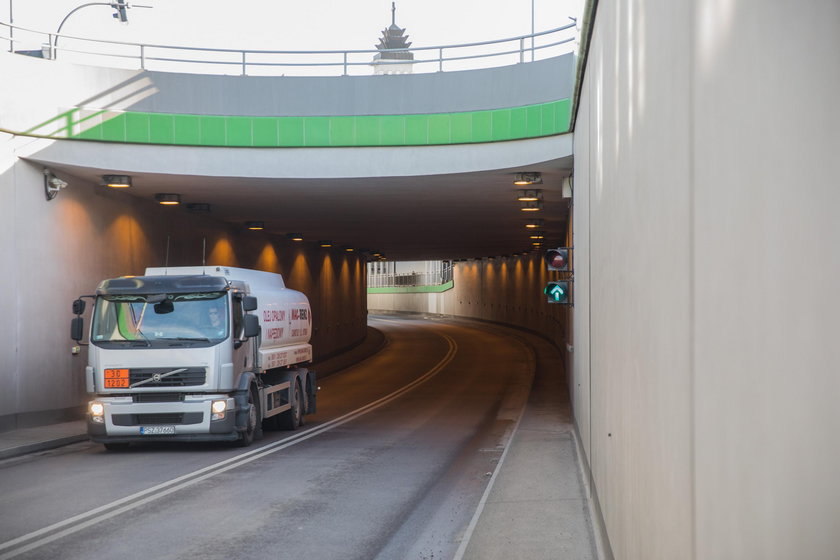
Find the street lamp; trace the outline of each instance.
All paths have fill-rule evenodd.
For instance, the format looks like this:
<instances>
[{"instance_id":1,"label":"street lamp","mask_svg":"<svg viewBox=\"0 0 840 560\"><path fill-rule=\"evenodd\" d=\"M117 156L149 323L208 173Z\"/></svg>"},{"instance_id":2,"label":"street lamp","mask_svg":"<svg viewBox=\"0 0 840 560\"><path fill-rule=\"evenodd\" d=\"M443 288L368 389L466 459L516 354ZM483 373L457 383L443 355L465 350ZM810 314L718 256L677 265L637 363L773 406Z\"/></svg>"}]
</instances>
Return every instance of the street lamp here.
<instances>
[{"instance_id":1,"label":"street lamp","mask_svg":"<svg viewBox=\"0 0 840 560\"><path fill-rule=\"evenodd\" d=\"M54 41L51 36L50 53L50 58L55 60L57 53L57 46L61 30L64 25L71 15L84 8L91 6L109 6L115 10L113 17L122 22L127 22L127 8L151 8L153 6L128 4L126 0L115 0L111 2L92 2L83 4L70 11L62 20L54 36Z\"/></svg>"}]
</instances>

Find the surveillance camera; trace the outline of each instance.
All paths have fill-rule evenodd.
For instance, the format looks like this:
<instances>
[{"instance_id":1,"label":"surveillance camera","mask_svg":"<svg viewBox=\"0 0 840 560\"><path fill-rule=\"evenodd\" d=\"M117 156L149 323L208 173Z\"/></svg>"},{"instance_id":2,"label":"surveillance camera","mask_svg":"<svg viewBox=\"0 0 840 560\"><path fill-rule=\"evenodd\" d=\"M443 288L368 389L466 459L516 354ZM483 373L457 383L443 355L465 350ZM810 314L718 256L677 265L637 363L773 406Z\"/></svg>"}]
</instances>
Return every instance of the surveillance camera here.
<instances>
[{"instance_id":1,"label":"surveillance camera","mask_svg":"<svg viewBox=\"0 0 840 560\"><path fill-rule=\"evenodd\" d=\"M48 201L54 199L60 190L66 187L68 183L60 179L47 169L44 169L44 180L45 194Z\"/></svg>"},{"instance_id":2,"label":"surveillance camera","mask_svg":"<svg viewBox=\"0 0 840 560\"><path fill-rule=\"evenodd\" d=\"M57 177L53 176L49 180L50 187L55 190L59 190L65 188L68 183L62 180Z\"/></svg>"}]
</instances>

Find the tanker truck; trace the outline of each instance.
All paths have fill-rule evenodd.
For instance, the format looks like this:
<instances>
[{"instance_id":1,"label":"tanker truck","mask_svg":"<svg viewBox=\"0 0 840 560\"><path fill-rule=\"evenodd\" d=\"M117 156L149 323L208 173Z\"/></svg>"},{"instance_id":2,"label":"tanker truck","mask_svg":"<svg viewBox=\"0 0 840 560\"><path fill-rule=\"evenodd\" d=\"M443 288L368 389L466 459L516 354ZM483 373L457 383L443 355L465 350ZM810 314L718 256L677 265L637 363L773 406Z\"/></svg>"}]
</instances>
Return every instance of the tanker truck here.
<instances>
[{"instance_id":1,"label":"tanker truck","mask_svg":"<svg viewBox=\"0 0 840 560\"><path fill-rule=\"evenodd\" d=\"M141 441L230 441L247 447L267 429L295 429L303 423L304 415L316 412L316 373L305 367L312 359L311 335L312 320L309 302L303 293L286 288L281 274L221 266L187 267L147 268L143 276L128 276L103 280L92 295L84 295L74 301L70 336L81 344L85 334L83 315L88 298L93 305L88 333L88 363L85 373L87 391L92 395L86 414L88 435L111 451Z\"/></svg>"}]
</instances>

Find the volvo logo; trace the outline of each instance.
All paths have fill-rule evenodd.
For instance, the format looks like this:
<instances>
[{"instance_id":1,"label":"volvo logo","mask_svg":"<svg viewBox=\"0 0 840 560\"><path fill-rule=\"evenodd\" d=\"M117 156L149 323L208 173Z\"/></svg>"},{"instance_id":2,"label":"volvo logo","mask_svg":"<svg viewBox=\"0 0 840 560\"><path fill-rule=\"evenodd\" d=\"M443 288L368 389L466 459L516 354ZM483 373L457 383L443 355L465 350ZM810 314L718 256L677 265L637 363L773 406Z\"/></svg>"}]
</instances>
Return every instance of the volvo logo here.
<instances>
[{"instance_id":1,"label":"volvo logo","mask_svg":"<svg viewBox=\"0 0 840 560\"><path fill-rule=\"evenodd\" d=\"M187 368L179 368L163 373L155 373L149 377L143 380L134 383L129 386L129 388L133 388L139 386L149 383L160 383L164 378L181 373L187 371Z\"/></svg>"}]
</instances>

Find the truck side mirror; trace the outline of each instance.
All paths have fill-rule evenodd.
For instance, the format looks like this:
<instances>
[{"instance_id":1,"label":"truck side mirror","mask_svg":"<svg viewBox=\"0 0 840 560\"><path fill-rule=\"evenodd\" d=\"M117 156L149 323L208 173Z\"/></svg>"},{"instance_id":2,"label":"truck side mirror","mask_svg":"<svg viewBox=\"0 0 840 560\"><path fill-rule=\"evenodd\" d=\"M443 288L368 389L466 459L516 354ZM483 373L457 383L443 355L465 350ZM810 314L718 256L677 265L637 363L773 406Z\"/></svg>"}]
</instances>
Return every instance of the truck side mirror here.
<instances>
[{"instance_id":1,"label":"truck side mirror","mask_svg":"<svg viewBox=\"0 0 840 560\"><path fill-rule=\"evenodd\" d=\"M243 296L242 301L242 307L245 312L254 311L258 308L258 302L256 296Z\"/></svg>"},{"instance_id":2,"label":"truck side mirror","mask_svg":"<svg viewBox=\"0 0 840 560\"><path fill-rule=\"evenodd\" d=\"M247 338L257 337L260 333L260 327L258 317L254 315L249 315L245 314L244 317L244 336Z\"/></svg>"},{"instance_id":3,"label":"truck side mirror","mask_svg":"<svg viewBox=\"0 0 840 560\"><path fill-rule=\"evenodd\" d=\"M71 339L79 342L83 337L83 319L80 317L76 317L71 320ZM84 307L84 305L81 306Z\"/></svg>"},{"instance_id":4,"label":"truck side mirror","mask_svg":"<svg viewBox=\"0 0 840 560\"><path fill-rule=\"evenodd\" d=\"M84 313L86 306L85 301L81 299L73 300L72 307L72 312L76 315L80 315Z\"/></svg>"}]
</instances>

